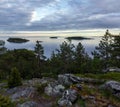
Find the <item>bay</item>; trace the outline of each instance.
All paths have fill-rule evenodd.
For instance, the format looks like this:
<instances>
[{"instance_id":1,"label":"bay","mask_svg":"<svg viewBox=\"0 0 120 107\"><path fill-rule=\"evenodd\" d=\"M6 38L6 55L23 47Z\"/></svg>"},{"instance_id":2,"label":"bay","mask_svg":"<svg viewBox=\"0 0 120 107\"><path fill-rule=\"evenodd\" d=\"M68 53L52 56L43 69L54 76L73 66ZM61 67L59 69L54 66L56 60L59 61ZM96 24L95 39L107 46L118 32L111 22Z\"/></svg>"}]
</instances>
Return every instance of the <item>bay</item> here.
<instances>
[{"instance_id":1,"label":"bay","mask_svg":"<svg viewBox=\"0 0 120 107\"><path fill-rule=\"evenodd\" d=\"M10 50L17 49L22 49L26 48L24 49L34 50L35 45L37 40L39 41L43 41L41 43L44 48L44 53L47 58L50 58L52 51L56 51L54 50L59 49L60 44L65 41L68 42L68 40L64 38L67 38L65 37L51 38L48 36L20 36L20 38L22 38L30 40L29 42L23 43L11 43L6 40L10 37L8 36L0 36L0 40L4 40L5 42L5 47ZM95 50L95 46L98 46L100 39L101 41L101 36L92 36L90 37L89 35L89 38L93 38L91 39L76 40L72 40L71 43L72 43L76 46L80 41L84 47L86 52L91 56L91 51L94 51Z\"/></svg>"}]
</instances>

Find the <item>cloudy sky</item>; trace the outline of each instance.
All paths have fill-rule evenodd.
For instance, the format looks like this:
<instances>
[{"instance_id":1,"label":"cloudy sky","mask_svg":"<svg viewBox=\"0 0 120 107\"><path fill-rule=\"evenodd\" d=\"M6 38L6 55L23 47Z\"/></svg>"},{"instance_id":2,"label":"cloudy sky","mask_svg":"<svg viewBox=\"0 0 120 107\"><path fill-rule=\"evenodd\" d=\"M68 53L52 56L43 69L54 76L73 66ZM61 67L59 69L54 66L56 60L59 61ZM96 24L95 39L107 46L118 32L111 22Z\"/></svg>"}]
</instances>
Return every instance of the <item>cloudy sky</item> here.
<instances>
[{"instance_id":1,"label":"cloudy sky","mask_svg":"<svg viewBox=\"0 0 120 107\"><path fill-rule=\"evenodd\" d=\"M120 28L120 0L0 0L0 31L45 31L64 30L74 30L93 29L108 29L106 28L115 29L113 28L118 29Z\"/></svg>"}]
</instances>

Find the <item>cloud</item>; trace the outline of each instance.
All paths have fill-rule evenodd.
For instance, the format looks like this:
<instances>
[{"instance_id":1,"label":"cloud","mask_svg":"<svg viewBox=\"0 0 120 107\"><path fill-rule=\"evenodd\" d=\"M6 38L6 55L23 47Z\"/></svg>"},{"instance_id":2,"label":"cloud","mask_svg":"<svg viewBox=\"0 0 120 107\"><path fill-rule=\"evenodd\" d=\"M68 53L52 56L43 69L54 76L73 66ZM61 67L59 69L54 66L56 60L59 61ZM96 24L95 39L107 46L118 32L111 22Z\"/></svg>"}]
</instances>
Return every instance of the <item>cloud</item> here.
<instances>
[{"instance_id":1,"label":"cloud","mask_svg":"<svg viewBox=\"0 0 120 107\"><path fill-rule=\"evenodd\" d=\"M28 30L32 31L49 30L61 30L80 29L85 29L104 28L120 28L120 5L119 7L120 1L118 0L70 0L15 0L0 0L0 30L8 30L12 31L17 30Z\"/></svg>"}]
</instances>

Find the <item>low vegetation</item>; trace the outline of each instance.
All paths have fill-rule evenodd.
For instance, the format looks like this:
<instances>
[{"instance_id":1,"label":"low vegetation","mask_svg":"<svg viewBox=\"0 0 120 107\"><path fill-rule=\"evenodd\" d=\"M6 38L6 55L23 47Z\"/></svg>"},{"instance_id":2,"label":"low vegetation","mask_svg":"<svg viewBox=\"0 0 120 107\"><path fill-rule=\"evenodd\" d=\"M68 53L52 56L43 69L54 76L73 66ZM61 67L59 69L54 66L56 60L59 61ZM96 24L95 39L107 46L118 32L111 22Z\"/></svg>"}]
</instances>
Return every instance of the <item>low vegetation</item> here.
<instances>
[{"instance_id":1,"label":"low vegetation","mask_svg":"<svg viewBox=\"0 0 120 107\"><path fill-rule=\"evenodd\" d=\"M15 107L14 102L13 104L9 98L2 95L0 95L0 107Z\"/></svg>"},{"instance_id":2,"label":"low vegetation","mask_svg":"<svg viewBox=\"0 0 120 107\"><path fill-rule=\"evenodd\" d=\"M12 68L8 81L8 87L11 88L22 85L22 82L20 74L17 68Z\"/></svg>"}]
</instances>

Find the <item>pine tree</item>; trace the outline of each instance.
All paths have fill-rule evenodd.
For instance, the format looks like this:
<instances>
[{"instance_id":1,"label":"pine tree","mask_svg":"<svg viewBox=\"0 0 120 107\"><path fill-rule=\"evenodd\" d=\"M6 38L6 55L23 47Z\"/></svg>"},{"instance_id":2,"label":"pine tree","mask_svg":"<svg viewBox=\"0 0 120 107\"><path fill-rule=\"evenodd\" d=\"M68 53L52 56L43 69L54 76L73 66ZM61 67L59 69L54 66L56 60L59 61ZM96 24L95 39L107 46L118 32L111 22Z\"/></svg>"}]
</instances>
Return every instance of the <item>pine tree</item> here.
<instances>
[{"instance_id":1,"label":"pine tree","mask_svg":"<svg viewBox=\"0 0 120 107\"><path fill-rule=\"evenodd\" d=\"M72 45L74 44L68 43L64 41L60 46L60 49L58 50L57 51L56 57L58 57L60 62L61 68L61 73L64 72L62 73L70 72L68 73L72 72L72 67L73 63L72 65L73 61L74 53L74 47L76 46Z\"/></svg>"},{"instance_id":2,"label":"pine tree","mask_svg":"<svg viewBox=\"0 0 120 107\"><path fill-rule=\"evenodd\" d=\"M112 55L112 62L113 66L120 67L120 35L118 36L114 36L114 43L112 45L112 53L111 51Z\"/></svg>"},{"instance_id":3,"label":"pine tree","mask_svg":"<svg viewBox=\"0 0 120 107\"><path fill-rule=\"evenodd\" d=\"M88 70L86 68L88 67L85 67L89 65L86 65L89 58L86 52L85 51L85 50L82 44L80 43L79 42L75 49L74 55L75 59L74 57L75 61L75 65L74 65L76 70L75 71L76 73L81 72L85 72Z\"/></svg>"},{"instance_id":4,"label":"pine tree","mask_svg":"<svg viewBox=\"0 0 120 107\"><path fill-rule=\"evenodd\" d=\"M36 54L38 64L38 68L37 73L34 73L35 77L40 77L41 79L41 73L44 67L44 61L46 57L44 55L44 49L42 45L41 46L40 41L36 41L36 45L34 50ZM36 76L36 74L37 74L37 75ZM39 75L38 76L38 74L39 74Z\"/></svg>"},{"instance_id":5,"label":"pine tree","mask_svg":"<svg viewBox=\"0 0 120 107\"><path fill-rule=\"evenodd\" d=\"M37 58L40 60L38 61L43 60L45 59L43 46L40 44L40 41L36 41L35 52L37 56ZM40 62L39 61L39 63L40 63Z\"/></svg>"},{"instance_id":6,"label":"pine tree","mask_svg":"<svg viewBox=\"0 0 120 107\"><path fill-rule=\"evenodd\" d=\"M108 30L107 30L105 34L102 38L102 39L99 44L100 45L96 47L96 50L98 51L94 51L93 54L96 58L96 55L98 57L102 60L103 60L104 63L103 64L105 68L109 66L110 66L111 54L111 49L112 49L111 45L113 42L113 38L111 34L110 34Z\"/></svg>"}]
</instances>

